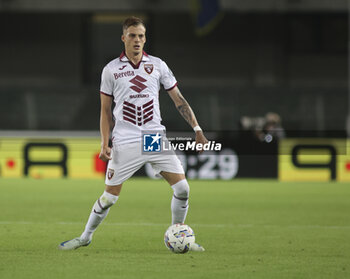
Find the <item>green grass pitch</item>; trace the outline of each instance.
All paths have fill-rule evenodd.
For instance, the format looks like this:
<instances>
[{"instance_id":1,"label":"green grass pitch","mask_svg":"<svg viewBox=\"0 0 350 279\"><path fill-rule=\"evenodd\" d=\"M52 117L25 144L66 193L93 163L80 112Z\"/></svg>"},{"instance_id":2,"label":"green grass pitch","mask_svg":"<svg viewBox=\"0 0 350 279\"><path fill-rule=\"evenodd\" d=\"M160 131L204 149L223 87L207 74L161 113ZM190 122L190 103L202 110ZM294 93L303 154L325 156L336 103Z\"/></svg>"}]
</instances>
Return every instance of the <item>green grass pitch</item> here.
<instances>
[{"instance_id":1,"label":"green grass pitch","mask_svg":"<svg viewBox=\"0 0 350 279\"><path fill-rule=\"evenodd\" d=\"M165 182L134 178L125 183L119 201L112 208L107 218L98 229L90 246L73 251L61 251L57 249L58 243L80 235L90 212L91 207L103 190L103 180L35 179L0 179L0 279L13 278L158 278L303 278L350 278L350 185L343 183L283 183L273 180L191 181L190 209L186 222L195 230L197 242L207 248L204 253L173 254L167 250L163 242L163 235L169 224L171 217L170 209L171 189Z\"/></svg>"}]
</instances>

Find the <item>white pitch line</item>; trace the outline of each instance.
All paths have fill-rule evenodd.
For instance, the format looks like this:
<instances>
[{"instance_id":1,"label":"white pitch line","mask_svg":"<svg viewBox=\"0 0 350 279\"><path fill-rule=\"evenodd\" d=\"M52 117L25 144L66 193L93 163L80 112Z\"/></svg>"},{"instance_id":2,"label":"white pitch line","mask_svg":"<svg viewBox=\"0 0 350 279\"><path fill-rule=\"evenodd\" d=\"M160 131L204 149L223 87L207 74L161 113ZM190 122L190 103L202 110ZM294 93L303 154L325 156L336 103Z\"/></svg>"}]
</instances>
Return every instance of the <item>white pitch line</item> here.
<instances>
[{"instance_id":1,"label":"white pitch line","mask_svg":"<svg viewBox=\"0 0 350 279\"><path fill-rule=\"evenodd\" d=\"M316 225L288 225L284 226L282 225L260 224L199 224L193 223L190 227L198 227L221 228L258 228L256 227L263 228L275 228L298 229L343 229L347 230L350 229L350 226L338 226ZM57 225L80 225L84 226L86 224L82 222L39 222L17 221L0 221L0 225L51 225L49 224ZM138 226L151 227L149 226L168 227L170 224L160 223L138 223L134 222L126 223L112 223L106 222L102 225L111 226Z\"/></svg>"}]
</instances>

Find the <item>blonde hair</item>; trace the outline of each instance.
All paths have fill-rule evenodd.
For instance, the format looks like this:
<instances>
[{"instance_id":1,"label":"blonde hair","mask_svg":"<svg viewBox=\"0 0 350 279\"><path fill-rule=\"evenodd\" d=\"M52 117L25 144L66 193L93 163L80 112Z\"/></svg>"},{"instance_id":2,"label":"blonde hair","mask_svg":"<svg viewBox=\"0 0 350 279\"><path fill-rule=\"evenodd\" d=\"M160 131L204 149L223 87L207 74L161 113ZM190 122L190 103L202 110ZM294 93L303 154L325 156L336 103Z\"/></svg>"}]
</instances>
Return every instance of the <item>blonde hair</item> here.
<instances>
[{"instance_id":1,"label":"blonde hair","mask_svg":"<svg viewBox=\"0 0 350 279\"><path fill-rule=\"evenodd\" d=\"M146 28L144 23L143 20L137 17L133 16L129 17L123 22L123 32L129 28L130 26L134 26L143 25L144 28Z\"/></svg>"}]
</instances>

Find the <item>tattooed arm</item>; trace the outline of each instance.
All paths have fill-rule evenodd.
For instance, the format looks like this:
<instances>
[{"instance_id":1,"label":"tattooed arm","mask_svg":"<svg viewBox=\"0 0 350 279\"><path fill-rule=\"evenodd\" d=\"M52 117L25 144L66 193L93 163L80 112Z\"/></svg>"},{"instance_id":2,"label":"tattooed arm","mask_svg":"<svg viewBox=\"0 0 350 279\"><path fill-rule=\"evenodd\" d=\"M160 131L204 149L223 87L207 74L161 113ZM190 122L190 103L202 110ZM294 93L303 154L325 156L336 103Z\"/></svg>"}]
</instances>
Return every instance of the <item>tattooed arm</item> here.
<instances>
[{"instance_id":1,"label":"tattooed arm","mask_svg":"<svg viewBox=\"0 0 350 279\"><path fill-rule=\"evenodd\" d=\"M179 87L176 87L169 91L168 92L176 107L185 120L189 123L192 128L199 125L194 114L190 106L183 96L178 88Z\"/></svg>"},{"instance_id":2,"label":"tattooed arm","mask_svg":"<svg viewBox=\"0 0 350 279\"><path fill-rule=\"evenodd\" d=\"M189 124L192 128L198 126L198 123L194 113L191 108L190 106L181 93L177 86L169 91L168 92L176 107L182 116ZM204 135L202 130L198 131L196 131L196 143L206 144L208 141Z\"/></svg>"}]
</instances>

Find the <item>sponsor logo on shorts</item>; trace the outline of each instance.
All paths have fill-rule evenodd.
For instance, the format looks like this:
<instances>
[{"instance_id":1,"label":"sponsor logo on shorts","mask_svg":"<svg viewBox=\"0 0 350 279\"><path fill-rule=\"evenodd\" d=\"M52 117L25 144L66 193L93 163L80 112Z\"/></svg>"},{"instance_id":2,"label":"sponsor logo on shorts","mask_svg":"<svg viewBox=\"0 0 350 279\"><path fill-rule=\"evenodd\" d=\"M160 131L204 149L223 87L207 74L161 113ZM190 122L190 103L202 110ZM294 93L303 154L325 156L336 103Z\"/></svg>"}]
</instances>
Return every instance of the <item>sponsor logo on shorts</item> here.
<instances>
[{"instance_id":1,"label":"sponsor logo on shorts","mask_svg":"<svg viewBox=\"0 0 350 279\"><path fill-rule=\"evenodd\" d=\"M112 177L114 176L114 169L112 169L108 168L107 175L107 177L109 180L113 178Z\"/></svg>"},{"instance_id":2,"label":"sponsor logo on shorts","mask_svg":"<svg viewBox=\"0 0 350 279\"><path fill-rule=\"evenodd\" d=\"M154 134L144 134L143 137L143 151L146 152L160 152L161 150L161 140L162 136L158 133Z\"/></svg>"}]
</instances>

